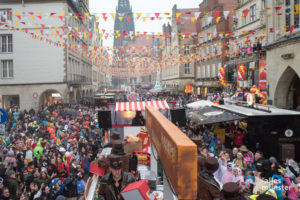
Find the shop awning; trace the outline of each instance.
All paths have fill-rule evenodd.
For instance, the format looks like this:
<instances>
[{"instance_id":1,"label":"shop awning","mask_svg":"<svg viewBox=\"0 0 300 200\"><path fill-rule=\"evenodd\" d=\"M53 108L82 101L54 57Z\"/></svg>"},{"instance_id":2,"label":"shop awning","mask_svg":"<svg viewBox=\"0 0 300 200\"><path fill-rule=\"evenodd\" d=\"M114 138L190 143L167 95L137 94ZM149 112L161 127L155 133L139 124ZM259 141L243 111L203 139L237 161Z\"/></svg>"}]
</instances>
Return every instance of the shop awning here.
<instances>
[{"instance_id":1,"label":"shop awning","mask_svg":"<svg viewBox=\"0 0 300 200\"><path fill-rule=\"evenodd\" d=\"M204 108L188 113L188 118L195 123L199 125L211 124L214 123L230 121L235 120L241 120L246 118L246 116L242 115L232 112L221 109L214 107L204 107Z\"/></svg>"},{"instance_id":2,"label":"shop awning","mask_svg":"<svg viewBox=\"0 0 300 200\"><path fill-rule=\"evenodd\" d=\"M169 107L166 101L144 101L142 102L118 102L116 103L116 107L115 111L119 112L126 111L144 111L146 106L151 106L159 110L165 110L169 109Z\"/></svg>"}]
</instances>

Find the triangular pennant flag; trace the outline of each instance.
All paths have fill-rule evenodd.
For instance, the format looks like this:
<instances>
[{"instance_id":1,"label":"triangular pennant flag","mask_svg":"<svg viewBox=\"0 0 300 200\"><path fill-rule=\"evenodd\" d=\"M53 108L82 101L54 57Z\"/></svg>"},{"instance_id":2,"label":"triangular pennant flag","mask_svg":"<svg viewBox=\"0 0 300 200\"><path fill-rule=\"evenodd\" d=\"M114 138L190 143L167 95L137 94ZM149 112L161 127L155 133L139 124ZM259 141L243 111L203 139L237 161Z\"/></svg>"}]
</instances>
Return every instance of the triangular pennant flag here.
<instances>
[{"instance_id":1,"label":"triangular pennant flag","mask_svg":"<svg viewBox=\"0 0 300 200\"><path fill-rule=\"evenodd\" d=\"M138 19L142 16L142 13L136 13L137 20Z\"/></svg>"},{"instance_id":2,"label":"triangular pennant flag","mask_svg":"<svg viewBox=\"0 0 300 200\"><path fill-rule=\"evenodd\" d=\"M115 17L115 13L110 13L110 14L113 20Z\"/></svg>"},{"instance_id":3,"label":"triangular pennant flag","mask_svg":"<svg viewBox=\"0 0 300 200\"><path fill-rule=\"evenodd\" d=\"M53 27L57 30L58 30L58 26L56 25Z\"/></svg>"},{"instance_id":4,"label":"triangular pennant flag","mask_svg":"<svg viewBox=\"0 0 300 200\"><path fill-rule=\"evenodd\" d=\"M224 17L226 19L227 19L230 12L231 11L223 11Z\"/></svg>"},{"instance_id":5,"label":"triangular pennant flag","mask_svg":"<svg viewBox=\"0 0 300 200\"><path fill-rule=\"evenodd\" d=\"M63 20L63 16L59 16L59 18L62 22Z\"/></svg>"},{"instance_id":6,"label":"triangular pennant flag","mask_svg":"<svg viewBox=\"0 0 300 200\"><path fill-rule=\"evenodd\" d=\"M182 13L176 13L176 18L179 18Z\"/></svg>"},{"instance_id":7,"label":"triangular pennant flag","mask_svg":"<svg viewBox=\"0 0 300 200\"><path fill-rule=\"evenodd\" d=\"M14 21L14 22L18 27L19 22L18 21Z\"/></svg>"},{"instance_id":8,"label":"triangular pennant flag","mask_svg":"<svg viewBox=\"0 0 300 200\"><path fill-rule=\"evenodd\" d=\"M29 17L33 18L31 19L34 20L35 18L35 16L33 15Z\"/></svg>"},{"instance_id":9,"label":"triangular pennant flag","mask_svg":"<svg viewBox=\"0 0 300 200\"><path fill-rule=\"evenodd\" d=\"M127 21L130 22L131 18L132 17L126 17Z\"/></svg>"},{"instance_id":10,"label":"triangular pennant flag","mask_svg":"<svg viewBox=\"0 0 300 200\"><path fill-rule=\"evenodd\" d=\"M45 24L41 24L42 28L44 29L45 28Z\"/></svg>"},{"instance_id":11,"label":"triangular pennant flag","mask_svg":"<svg viewBox=\"0 0 300 200\"><path fill-rule=\"evenodd\" d=\"M36 16L41 20L42 18L42 16Z\"/></svg>"},{"instance_id":12,"label":"triangular pennant flag","mask_svg":"<svg viewBox=\"0 0 300 200\"><path fill-rule=\"evenodd\" d=\"M84 16L80 16L81 19L84 20L85 20L85 17Z\"/></svg>"},{"instance_id":13,"label":"triangular pennant flag","mask_svg":"<svg viewBox=\"0 0 300 200\"><path fill-rule=\"evenodd\" d=\"M148 17L144 17L142 18L145 23L147 19L147 18Z\"/></svg>"},{"instance_id":14,"label":"triangular pennant flag","mask_svg":"<svg viewBox=\"0 0 300 200\"><path fill-rule=\"evenodd\" d=\"M219 16L220 14L220 11L214 11L214 16L216 20Z\"/></svg>"},{"instance_id":15,"label":"triangular pennant flag","mask_svg":"<svg viewBox=\"0 0 300 200\"><path fill-rule=\"evenodd\" d=\"M289 32L290 32L290 35L292 33L295 27L295 25L292 25Z\"/></svg>"},{"instance_id":16,"label":"triangular pennant flag","mask_svg":"<svg viewBox=\"0 0 300 200\"><path fill-rule=\"evenodd\" d=\"M86 18L87 17L90 17L90 14L89 13L85 13Z\"/></svg>"},{"instance_id":17,"label":"triangular pennant flag","mask_svg":"<svg viewBox=\"0 0 300 200\"><path fill-rule=\"evenodd\" d=\"M65 27L63 26L59 27L62 29L63 32L65 29Z\"/></svg>"},{"instance_id":18,"label":"triangular pennant flag","mask_svg":"<svg viewBox=\"0 0 300 200\"><path fill-rule=\"evenodd\" d=\"M195 12L194 15L197 20L199 16L200 16L201 12Z\"/></svg>"},{"instance_id":19,"label":"triangular pennant flag","mask_svg":"<svg viewBox=\"0 0 300 200\"><path fill-rule=\"evenodd\" d=\"M155 17L158 18L159 18L160 13L155 13Z\"/></svg>"},{"instance_id":20,"label":"triangular pennant flag","mask_svg":"<svg viewBox=\"0 0 300 200\"><path fill-rule=\"evenodd\" d=\"M192 23L194 23L196 19L195 17L192 17L190 18Z\"/></svg>"},{"instance_id":21,"label":"triangular pennant flag","mask_svg":"<svg viewBox=\"0 0 300 200\"><path fill-rule=\"evenodd\" d=\"M63 16L64 18L65 14L64 11L63 13L62 11L61 16Z\"/></svg>"},{"instance_id":22,"label":"triangular pennant flag","mask_svg":"<svg viewBox=\"0 0 300 200\"><path fill-rule=\"evenodd\" d=\"M121 22L123 19L123 17L118 17L118 18Z\"/></svg>"},{"instance_id":23,"label":"triangular pennant flag","mask_svg":"<svg viewBox=\"0 0 300 200\"><path fill-rule=\"evenodd\" d=\"M213 17L212 16L208 16L207 19L207 23L209 24L213 23L212 22Z\"/></svg>"},{"instance_id":24,"label":"triangular pennant flag","mask_svg":"<svg viewBox=\"0 0 300 200\"><path fill-rule=\"evenodd\" d=\"M216 20L216 23L220 23L219 22L221 18L222 17L218 17Z\"/></svg>"},{"instance_id":25,"label":"triangular pennant flag","mask_svg":"<svg viewBox=\"0 0 300 200\"><path fill-rule=\"evenodd\" d=\"M248 14L250 11L249 9L245 9L244 11L243 9L243 16L241 17L246 18Z\"/></svg>"}]
</instances>

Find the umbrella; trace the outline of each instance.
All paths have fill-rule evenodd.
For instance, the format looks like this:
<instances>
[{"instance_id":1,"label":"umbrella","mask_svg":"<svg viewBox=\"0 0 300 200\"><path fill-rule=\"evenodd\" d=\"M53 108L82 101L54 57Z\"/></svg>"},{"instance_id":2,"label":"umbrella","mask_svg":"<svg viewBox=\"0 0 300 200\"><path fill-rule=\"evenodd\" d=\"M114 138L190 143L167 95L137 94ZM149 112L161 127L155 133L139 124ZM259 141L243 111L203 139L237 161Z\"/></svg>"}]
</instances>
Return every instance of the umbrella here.
<instances>
[{"instance_id":1,"label":"umbrella","mask_svg":"<svg viewBox=\"0 0 300 200\"><path fill-rule=\"evenodd\" d=\"M187 104L188 109L189 108L196 109L207 106L211 106L215 104L211 103L213 102L202 100L199 101Z\"/></svg>"}]
</instances>

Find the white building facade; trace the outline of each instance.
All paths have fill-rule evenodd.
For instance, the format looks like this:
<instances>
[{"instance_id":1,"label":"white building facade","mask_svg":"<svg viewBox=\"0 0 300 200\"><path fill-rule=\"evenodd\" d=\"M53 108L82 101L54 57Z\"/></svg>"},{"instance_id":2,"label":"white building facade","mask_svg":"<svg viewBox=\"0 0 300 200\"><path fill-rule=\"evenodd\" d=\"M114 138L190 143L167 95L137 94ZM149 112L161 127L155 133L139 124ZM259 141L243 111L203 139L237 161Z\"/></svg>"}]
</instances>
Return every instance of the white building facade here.
<instances>
[{"instance_id":1,"label":"white building facade","mask_svg":"<svg viewBox=\"0 0 300 200\"><path fill-rule=\"evenodd\" d=\"M90 31L95 27L92 23L92 17L76 18L76 13L89 13L88 8L88 1L77 3L70 0L52 0L48 1L34 0L26 1L23 5L21 1L7 0L0 0L0 11L2 26L0 26L1 47L0 52L1 69L0 78L0 97L3 108L8 108L14 106L24 109L37 108L38 106L59 103L75 103L81 100L85 96L90 96L93 94L92 73L92 60L74 50L70 45L77 45L80 52L80 46L84 45L88 46L93 44L89 37L77 37L76 39L72 33L82 30ZM64 45L54 45L57 40ZM35 34L35 38L30 34Z\"/></svg>"}]
</instances>

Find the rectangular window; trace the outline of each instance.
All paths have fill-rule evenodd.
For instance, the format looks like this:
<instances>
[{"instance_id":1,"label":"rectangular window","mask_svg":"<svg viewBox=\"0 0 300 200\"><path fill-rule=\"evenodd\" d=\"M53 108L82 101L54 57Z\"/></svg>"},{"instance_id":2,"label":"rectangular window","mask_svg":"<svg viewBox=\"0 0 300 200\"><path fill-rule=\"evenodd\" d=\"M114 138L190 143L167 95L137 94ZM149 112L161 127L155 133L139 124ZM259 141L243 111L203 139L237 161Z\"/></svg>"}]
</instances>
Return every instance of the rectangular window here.
<instances>
[{"instance_id":1,"label":"rectangular window","mask_svg":"<svg viewBox=\"0 0 300 200\"><path fill-rule=\"evenodd\" d=\"M12 36L11 34L9 35L0 35L0 53L8 53L13 51L12 46Z\"/></svg>"},{"instance_id":2,"label":"rectangular window","mask_svg":"<svg viewBox=\"0 0 300 200\"><path fill-rule=\"evenodd\" d=\"M190 74L191 73L190 64L191 63L185 63L185 74Z\"/></svg>"},{"instance_id":3,"label":"rectangular window","mask_svg":"<svg viewBox=\"0 0 300 200\"><path fill-rule=\"evenodd\" d=\"M285 25L286 31L289 31L290 30L291 22L291 4L290 0L286 0L285 9L286 13L285 20Z\"/></svg>"},{"instance_id":4,"label":"rectangular window","mask_svg":"<svg viewBox=\"0 0 300 200\"><path fill-rule=\"evenodd\" d=\"M266 0L262 0L262 9L265 9L267 5L266 4Z\"/></svg>"},{"instance_id":5,"label":"rectangular window","mask_svg":"<svg viewBox=\"0 0 300 200\"><path fill-rule=\"evenodd\" d=\"M13 78L13 61L11 60L2 60L1 63L2 78Z\"/></svg>"},{"instance_id":6,"label":"rectangular window","mask_svg":"<svg viewBox=\"0 0 300 200\"><path fill-rule=\"evenodd\" d=\"M12 13L11 9L0 9L0 22L5 23L12 23Z\"/></svg>"},{"instance_id":7,"label":"rectangular window","mask_svg":"<svg viewBox=\"0 0 300 200\"><path fill-rule=\"evenodd\" d=\"M294 15L294 19L295 29L298 28L299 28L299 5L300 7L299 3L300 5L300 0L294 0L294 13L295 11Z\"/></svg>"},{"instance_id":8,"label":"rectangular window","mask_svg":"<svg viewBox=\"0 0 300 200\"><path fill-rule=\"evenodd\" d=\"M257 19L256 16L256 4L250 7L250 22L252 22L256 20Z\"/></svg>"}]
</instances>

